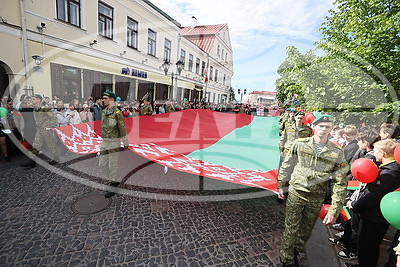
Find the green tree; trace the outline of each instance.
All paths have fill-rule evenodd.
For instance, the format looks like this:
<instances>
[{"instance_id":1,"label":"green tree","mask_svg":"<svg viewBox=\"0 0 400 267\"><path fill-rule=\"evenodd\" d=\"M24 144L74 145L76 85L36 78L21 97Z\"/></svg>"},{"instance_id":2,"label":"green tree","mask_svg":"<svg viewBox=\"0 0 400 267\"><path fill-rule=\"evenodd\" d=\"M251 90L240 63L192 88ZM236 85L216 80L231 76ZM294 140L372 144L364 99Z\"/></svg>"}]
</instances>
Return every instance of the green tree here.
<instances>
[{"instance_id":1,"label":"green tree","mask_svg":"<svg viewBox=\"0 0 400 267\"><path fill-rule=\"evenodd\" d=\"M400 0L335 0L336 9L329 10L329 15L323 23L320 29L324 37L317 44L326 52L328 57L342 58L353 64L357 65L375 79L378 83L386 85L385 91L389 89L391 84L399 97L400 95L400 66L399 62L400 58ZM374 66L387 79L388 83L385 83L383 78L375 71ZM390 99L389 94L386 92L389 101Z\"/></svg>"}]
</instances>

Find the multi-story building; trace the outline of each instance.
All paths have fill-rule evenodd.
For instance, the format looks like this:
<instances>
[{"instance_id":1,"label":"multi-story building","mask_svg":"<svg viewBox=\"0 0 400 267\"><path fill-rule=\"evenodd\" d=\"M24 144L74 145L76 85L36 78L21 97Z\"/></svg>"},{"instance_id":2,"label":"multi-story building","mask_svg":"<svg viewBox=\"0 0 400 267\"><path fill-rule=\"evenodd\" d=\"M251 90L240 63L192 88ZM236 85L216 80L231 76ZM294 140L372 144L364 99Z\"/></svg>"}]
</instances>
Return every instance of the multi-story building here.
<instances>
[{"instance_id":1,"label":"multi-story building","mask_svg":"<svg viewBox=\"0 0 400 267\"><path fill-rule=\"evenodd\" d=\"M147 0L95 0L91 1L73 0L51 0L47 1L29 0L4 0L0 14L0 94L9 94L15 98L23 93L30 94L37 93L52 97L57 96L67 102L75 98L84 98L100 96L104 90L112 90L124 100L140 99L148 92L153 100L181 99L200 100L206 97L208 101L217 103L226 101L233 74L232 52L227 24L198 26L194 17L191 27L183 27L175 20Z\"/></svg>"},{"instance_id":2,"label":"multi-story building","mask_svg":"<svg viewBox=\"0 0 400 267\"><path fill-rule=\"evenodd\" d=\"M245 103L253 105L272 105L276 100L276 98L277 92L271 91L254 91L246 95L243 95L243 99L242 102Z\"/></svg>"}]
</instances>

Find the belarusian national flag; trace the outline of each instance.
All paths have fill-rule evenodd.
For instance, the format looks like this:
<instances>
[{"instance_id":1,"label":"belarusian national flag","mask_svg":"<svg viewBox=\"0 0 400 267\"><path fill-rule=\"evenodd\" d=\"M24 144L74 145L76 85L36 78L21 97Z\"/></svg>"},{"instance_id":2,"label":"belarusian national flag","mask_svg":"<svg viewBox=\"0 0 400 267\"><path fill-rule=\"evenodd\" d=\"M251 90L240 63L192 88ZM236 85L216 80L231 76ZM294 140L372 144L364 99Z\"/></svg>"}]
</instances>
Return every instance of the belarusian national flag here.
<instances>
[{"instance_id":1,"label":"belarusian national flag","mask_svg":"<svg viewBox=\"0 0 400 267\"><path fill-rule=\"evenodd\" d=\"M130 150L148 159L170 168L193 174L211 178L275 191L277 184L277 170L280 156L278 146L279 139L277 117L258 117L242 114L230 114L198 109L191 109L178 112L129 118L125 119L130 146ZM99 152L102 139L100 135L101 121L92 122L55 128L56 133L67 148L74 153L87 154Z\"/></svg>"}]
</instances>

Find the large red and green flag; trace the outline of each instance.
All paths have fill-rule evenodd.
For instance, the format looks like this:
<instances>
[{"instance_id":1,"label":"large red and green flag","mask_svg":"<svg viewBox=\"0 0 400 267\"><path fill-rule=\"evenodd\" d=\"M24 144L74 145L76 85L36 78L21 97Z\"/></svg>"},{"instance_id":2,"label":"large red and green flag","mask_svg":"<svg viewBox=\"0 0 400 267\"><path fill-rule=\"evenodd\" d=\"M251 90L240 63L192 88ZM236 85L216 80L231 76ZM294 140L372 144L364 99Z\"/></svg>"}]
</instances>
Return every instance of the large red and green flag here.
<instances>
[{"instance_id":1,"label":"large red and green flag","mask_svg":"<svg viewBox=\"0 0 400 267\"><path fill-rule=\"evenodd\" d=\"M209 110L196 109L164 114L126 118L125 121L127 128L130 150L148 159L170 168L193 174L234 183L276 191L277 181L277 169L279 164L278 133L277 117L258 117L242 114L231 114L216 112ZM94 122L60 127L55 129L59 138L70 151L81 154L99 153L102 140L100 133L101 120Z\"/></svg>"}]
</instances>

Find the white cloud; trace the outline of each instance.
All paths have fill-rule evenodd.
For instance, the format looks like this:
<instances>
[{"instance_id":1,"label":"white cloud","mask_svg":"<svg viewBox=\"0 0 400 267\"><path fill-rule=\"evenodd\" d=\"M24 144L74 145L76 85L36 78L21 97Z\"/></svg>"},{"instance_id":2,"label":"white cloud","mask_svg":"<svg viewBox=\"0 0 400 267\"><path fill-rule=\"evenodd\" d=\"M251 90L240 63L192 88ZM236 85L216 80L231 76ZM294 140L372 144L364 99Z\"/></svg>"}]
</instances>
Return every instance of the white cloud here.
<instances>
[{"instance_id":1,"label":"white cloud","mask_svg":"<svg viewBox=\"0 0 400 267\"><path fill-rule=\"evenodd\" d=\"M270 40L277 42L281 39L286 37L308 39L315 41L317 34L317 30L322 20L327 14L327 10L332 7L330 0L232 0L152 0L152 2L183 25L188 27L191 23L191 16L195 16L198 20L198 25L228 23L232 41L234 47L240 47L247 44L249 40L260 39L264 39L268 36Z\"/></svg>"}]
</instances>

